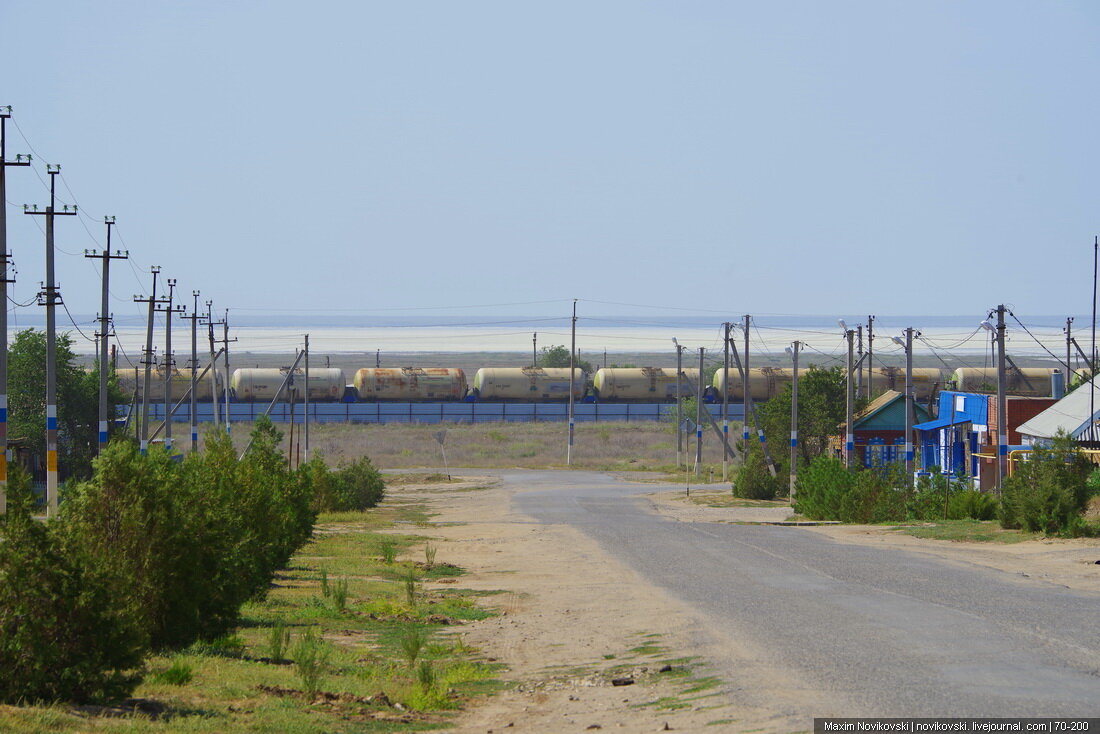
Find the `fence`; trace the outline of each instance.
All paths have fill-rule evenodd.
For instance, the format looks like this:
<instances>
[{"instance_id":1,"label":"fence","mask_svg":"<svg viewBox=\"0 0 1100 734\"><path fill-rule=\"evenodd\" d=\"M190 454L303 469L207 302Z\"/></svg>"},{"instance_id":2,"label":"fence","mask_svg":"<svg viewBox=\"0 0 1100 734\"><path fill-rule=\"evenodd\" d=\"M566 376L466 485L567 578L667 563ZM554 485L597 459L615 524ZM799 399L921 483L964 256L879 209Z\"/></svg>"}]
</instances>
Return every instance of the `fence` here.
<instances>
[{"instance_id":1,"label":"fence","mask_svg":"<svg viewBox=\"0 0 1100 734\"><path fill-rule=\"evenodd\" d=\"M569 407L564 403L431 402L427 403L310 403L309 418L312 423L453 423L567 421ZM664 420L675 415L676 404L658 403L577 403L575 407L575 422L624 421L628 422ZM230 403L230 421L235 422L251 422L265 411L268 405L256 403ZM272 409L269 417L276 423L290 422L290 405L281 402ZM196 413L199 423L211 422L213 418L213 404L199 402ZM173 423L189 423L189 405L184 404L174 413ZM150 404L150 420L163 421L164 407L162 403ZM740 421L743 414L743 405L729 405L729 419ZM297 403L294 407L294 422L302 422L305 416L305 406ZM721 404L709 404L704 406L717 420L721 414ZM220 413L224 418L225 404L220 406ZM684 415L688 419L694 419L694 415Z\"/></svg>"}]
</instances>

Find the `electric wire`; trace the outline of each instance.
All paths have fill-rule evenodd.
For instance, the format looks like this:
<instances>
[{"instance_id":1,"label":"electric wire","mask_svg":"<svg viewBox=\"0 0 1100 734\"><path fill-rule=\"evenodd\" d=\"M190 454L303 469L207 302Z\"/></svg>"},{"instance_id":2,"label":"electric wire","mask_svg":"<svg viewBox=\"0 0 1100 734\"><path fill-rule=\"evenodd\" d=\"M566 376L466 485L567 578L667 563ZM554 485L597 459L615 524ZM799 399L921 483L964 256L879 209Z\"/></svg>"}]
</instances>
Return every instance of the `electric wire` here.
<instances>
[{"instance_id":1,"label":"electric wire","mask_svg":"<svg viewBox=\"0 0 1100 734\"><path fill-rule=\"evenodd\" d=\"M1061 364L1061 360L1050 351L1016 316L1011 310L1007 310L1009 314L1016 322L1043 350L1060 364Z\"/></svg>"}]
</instances>

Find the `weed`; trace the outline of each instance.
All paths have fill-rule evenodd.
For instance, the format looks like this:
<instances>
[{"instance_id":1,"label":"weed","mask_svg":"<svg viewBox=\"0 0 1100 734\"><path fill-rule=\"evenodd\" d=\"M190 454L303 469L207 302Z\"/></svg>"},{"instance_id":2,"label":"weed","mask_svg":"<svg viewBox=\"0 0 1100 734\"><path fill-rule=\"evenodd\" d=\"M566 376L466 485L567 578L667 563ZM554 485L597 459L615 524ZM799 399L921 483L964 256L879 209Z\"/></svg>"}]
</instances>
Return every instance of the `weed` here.
<instances>
[{"instance_id":1,"label":"weed","mask_svg":"<svg viewBox=\"0 0 1100 734\"><path fill-rule=\"evenodd\" d=\"M301 681L302 686L306 693L311 696L317 693L320 688L320 683L324 667L328 659L329 649L312 627L300 636L294 648L293 656L296 671Z\"/></svg>"},{"instance_id":2,"label":"weed","mask_svg":"<svg viewBox=\"0 0 1100 734\"><path fill-rule=\"evenodd\" d=\"M389 565L393 564L395 562L397 550L396 544L392 539L386 538L380 542L379 549L383 562Z\"/></svg>"},{"instance_id":3,"label":"weed","mask_svg":"<svg viewBox=\"0 0 1100 734\"><path fill-rule=\"evenodd\" d=\"M436 555L438 549L430 543L426 543L424 550L426 562L426 569L430 571L435 564Z\"/></svg>"},{"instance_id":4,"label":"weed","mask_svg":"<svg viewBox=\"0 0 1100 734\"><path fill-rule=\"evenodd\" d=\"M435 673L433 668L431 662L427 660L422 660L417 671L417 678L422 690L425 692L430 691L435 682Z\"/></svg>"},{"instance_id":5,"label":"weed","mask_svg":"<svg viewBox=\"0 0 1100 734\"><path fill-rule=\"evenodd\" d=\"M268 650L271 659L277 662L281 662L290 646L291 636L291 631L287 629L285 621L280 619L270 628L268 638Z\"/></svg>"},{"instance_id":6,"label":"weed","mask_svg":"<svg viewBox=\"0 0 1100 734\"><path fill-rule=\"evenodd\" d=\"M320 582L322 594L326 598L330 596L330 589L328 581L327 568L321 568L320 573Z\"/></svg>"},{"instance_id":7,"label":"weed","mask_svg":"<svg viewBox=\"0 0 1100 734\"><path fill-rule=\"evenodd\" d=\"M418 586L420 579L414 570L410 568L404 577L404 584L407 604L410 608L415 609L417 605L418 590Z\"/></svg>"},{"instance_id":8,"label":"weed","mask_svg":"<svg viewBox=\"0 0 1100 734\"><path fill-rule=\"evenodd\" d=\"M487 435L488 438L493 441L499 443L507 442L509 438L506 434L501 431L497 430L490 430Z\"/></svg>"},{"instance_id":9,"label":"weed","mask_svg":"<svg viewBox=\"0 0 1100 734\"><path fill-rule=\"evenodd\" d=\"M348 581L345 576L336 580L331 587L330 594L335 609L339 612L343 612L347 610L348 590Z\"/></svg>"},{"instance_id":10,"label":"weed","mask_svg":"<svg viewBox=\"0 0 1100 734\"><path fill-rule=\"evenodd\" d=\"M193 669L189 664L177 659L172 664L169 668L155 672L152 676L152 680L157 683L180 686L189 683L193 677Z\"/></svg>"},{"instance_id":11,"label":"weed","mask_svg":"<svg viewBox=\"0 0 1100 734\"><path fill-rule=\"evenodd\" d=\"M403 629L400 638L400 645L403 653L411 668L414 666L424 648L427 641L427 636L423 628L414 624L410 624Z\"/></svg>"}]
</instances>

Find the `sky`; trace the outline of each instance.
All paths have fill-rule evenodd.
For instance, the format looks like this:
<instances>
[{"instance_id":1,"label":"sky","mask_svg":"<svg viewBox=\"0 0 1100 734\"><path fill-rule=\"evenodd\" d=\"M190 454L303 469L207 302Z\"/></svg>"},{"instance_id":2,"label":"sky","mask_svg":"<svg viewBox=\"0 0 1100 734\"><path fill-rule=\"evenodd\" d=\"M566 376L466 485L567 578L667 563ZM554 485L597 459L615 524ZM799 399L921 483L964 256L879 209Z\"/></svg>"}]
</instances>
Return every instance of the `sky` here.
<instances>
[{"instance_id":1,"label":"sky","mask_svg":"<svg viewBox=\"0 0 1100 734\"><path fill-rule=\"evenodd\" d=\"M934 1L623 2L310 2L5 0L1 5L0 105L13 105L7 151L62 165L61 202L78 203L87 216L57 219L58 279L69 311L92 316L99 310L99 272L82 250L103 247L103 215L117 216L115 247L129 250L131 260L112 265L112 311L139 315L131 296L148 290L150 265L160 265L189 303L192 290L241 315L343 315L367 325L382 314L564 315L577 297L593 312L659 315L665 308L704 314L983 314L1000 302L1022 314L1087 314L1091 306L1093 239L1098 234L1100 6L1094 2ZM8 168L9 246L18 267L15 301L32 299L43 276L41 217L22 216L22 204L46 204L45 172Z\"/></svg>"}]
</instances>

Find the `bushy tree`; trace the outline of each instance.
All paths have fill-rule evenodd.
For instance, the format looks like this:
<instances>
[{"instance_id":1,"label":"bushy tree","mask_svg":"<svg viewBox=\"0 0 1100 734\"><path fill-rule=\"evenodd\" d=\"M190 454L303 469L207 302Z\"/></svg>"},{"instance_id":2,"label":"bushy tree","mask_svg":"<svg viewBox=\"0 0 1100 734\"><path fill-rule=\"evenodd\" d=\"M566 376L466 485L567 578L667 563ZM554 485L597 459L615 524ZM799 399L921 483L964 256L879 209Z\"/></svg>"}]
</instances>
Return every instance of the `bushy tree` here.
<instances>
[{"instance_id":1,"label":"bushy tree","mask_svg":"<svg viewBox=\"0 0 1100 734\"><path fill-rule=\"evenodd\" d=\"M7 703L60 700L81 702L113 699L127 696L140 680L135 672L147 650L147 639L143 629L108 577L79 549L73 549L57 532L58 524L45 525L32 518L33 497L29 489L29 478L15 466L9 475L8 512L0 526L0 672L0 701Z\"/></svg>"},{"instance_id":2,"label":"bushy tree","mask_svg":"<svg viewBox=\"0 0 1100 734\"><path fill-rule=\"evenodd\" d=\"M750 449L742 465L737 472L733 485L733 495L740 498L764 500L772 500L779 494L787 494L782 475L772 476L769 469L761 448L755 446Z\"/></svg>"},{"instance_id":3,"label":"bushy tree","mask_svg":"<svg viewBox=\"0 0 1100 734\"><path fill-rule=\"evenodd\" d=\"M839 459L822 454L799 472L796 484L795 510L813 519L861 523L896 521L905 519L909 493L904 487L903 477L896 471L864 470L848 470Z\"/></svg>"},{"instance_id":4,"label":"bushy tree","mask_svg":"<svg viewBox=\"0 0 1100 734\"><path fill-rule=\"evenodd\" d=\"M98 373L84 371L77 362L72 346L72 338L67 334L59 334L56 343L59 462L63 474L80 478L90 476L91 462L97 451L99 383ZM46 334L30 328L17 333L9 348L9 435L26 439L29 448L41 456L45 455L46 394L45 364L47 351ZM116 405L123 399L113 374L109 382L108 403L109 415L113 415Z\"/></svg>"},{"instance_id":5,"label":"bushy tree","mask_svg":"<svg viewBox=\"0 0 1100 734\"><path fill-rule=\"evenodd\" d=\"M798 451L801 466L808 466L813 459L827 452L830 440L839 433L839 425L844 422L846 415L846 388L843 368L822 369L812 366L799 374ZM780 394L764 403L755 406L759 420L770 446L787 446L790 433L792 397L791 385L786 385ZM783 472L789 472L789 452L777 451L774 457Z\"/></svg>"},{"instance_id":6,"label":"bushy tree","mask_svg":"<svg viewBox=\"0 0 1100 734\"><path fill-rule=\"evenodd\" d=\"M999 520L1002 526L1052 534L1063 532L1075 533L1083 529L1082 515L1090 495L1088 480L1092 466L1076 448L1072 440L1064 434L1055 437L1052 447L1034 449L1027 461L1018 463L1013 474L1003 482Z\"/></svg>"},{"instance_id":7,"label":"bushy tree","mask_svg":"<svg viewBox=\"0 0 1100 734\"><path fill-rule=\"evenodd\" d=\"M563 345L543 347L540 351L538 366L543 367L568 368L570 365L570 353L568 348ZM577 359L574 365L578 372L582 371L592 374L593 368L591 363L585 360Z\"/></svg>"}]
</instances>

